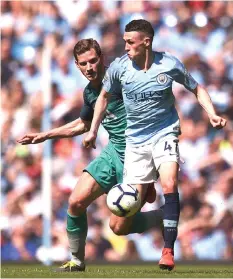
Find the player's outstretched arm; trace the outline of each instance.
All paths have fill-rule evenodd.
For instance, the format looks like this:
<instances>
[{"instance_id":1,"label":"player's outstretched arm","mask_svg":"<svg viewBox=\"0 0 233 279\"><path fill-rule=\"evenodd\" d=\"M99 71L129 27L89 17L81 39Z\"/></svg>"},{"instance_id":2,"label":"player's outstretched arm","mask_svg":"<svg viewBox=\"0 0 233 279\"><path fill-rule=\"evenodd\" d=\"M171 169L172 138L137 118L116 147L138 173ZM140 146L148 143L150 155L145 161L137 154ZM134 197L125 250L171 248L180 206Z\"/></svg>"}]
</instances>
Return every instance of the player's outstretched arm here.
<instances>
[{"instance_id":1,"label":"player's outstretched arm","mask_svg":"<svg viewBox=\"0 0 233 279\"><path fill-rule=\"evenodd\" d=\"M219 129L223 128L226 124L227 120L217 115L214 108L213 104L210 97L208 93L202 86L198 85L193 91L193 92L196 96L197 99L199 103L204 109L208 115L209 119L211 124L214 128Z\"/></svg>"},{"instance_id":2,"label":"player's outstretched arm","mask_svg":"<svg viewBox=\"0 0 233 279\"><path fill-rule=\"evenodd\" d=\"M77 136L89 131L91 123L92 122L81 120L83 119L79 118L67 124L57 128L53 129L50 130L46 132L34 133L30 133L25 135L17 141L19 143L23 145L31 144L35 144L43 142L48 139L61 138L65 138Z\"/></svg>"},{"instance_id":3,"label":"player's outstretched arm","mask_svg":"<svg viewBox=\"0 0 233 279\"><path fill-rule=\"evenodd\" d=\"M87 148L96 148L95 143L99 127L102 120L105 114L107 108L108 102L108 98L109 94L103 89L102 89L100 94L98 98L97 99L94 111L94 114L90 129L90 130L87 135L83 141L83 145Z\"/></svg>"}]
</instances>

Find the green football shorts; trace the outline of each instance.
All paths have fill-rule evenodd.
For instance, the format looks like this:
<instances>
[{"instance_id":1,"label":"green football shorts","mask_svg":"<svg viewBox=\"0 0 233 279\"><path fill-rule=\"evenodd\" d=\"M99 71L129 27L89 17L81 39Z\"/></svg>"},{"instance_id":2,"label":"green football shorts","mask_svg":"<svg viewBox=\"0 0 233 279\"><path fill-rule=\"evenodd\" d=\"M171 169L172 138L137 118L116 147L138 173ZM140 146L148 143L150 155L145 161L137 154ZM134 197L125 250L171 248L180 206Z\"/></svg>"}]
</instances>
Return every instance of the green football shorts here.
<instances>
[{"instance_id":1,"label":"green football shorts","mask_svg":"<svg viewBox=\"0 0 233 279\"><path fill-rule=\"evenodd\" d=\"M106 193L115 185L122 182L123 180L123 164L120 159L116 151L113 147L111 143L109 143L104 149L99 156L90 163L84 170L85 171L89 173L96 181Z\"/></svg>"}]
</instances>

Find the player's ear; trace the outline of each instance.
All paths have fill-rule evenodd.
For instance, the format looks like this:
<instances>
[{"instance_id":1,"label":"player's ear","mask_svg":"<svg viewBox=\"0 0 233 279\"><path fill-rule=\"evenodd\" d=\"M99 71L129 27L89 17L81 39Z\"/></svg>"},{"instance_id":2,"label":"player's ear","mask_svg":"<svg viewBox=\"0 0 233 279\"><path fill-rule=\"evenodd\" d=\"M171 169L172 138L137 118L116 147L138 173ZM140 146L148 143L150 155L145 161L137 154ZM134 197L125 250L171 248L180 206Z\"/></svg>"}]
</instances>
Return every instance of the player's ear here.
<instances>
[{"instance_id":1,"label":"player's ear","mask_svg":"<svg viewBox=\"0 0 233 279\"><path fill-rule=\"evenodd\" d=\"M145 37L144 39L144 43L146 47L149 47L151 43L151 39L149 37Z\"/></svg>"},{"instance_id":2,"label":"player's ear","mask_svg":"<svg viewBox=\"0 0 233 279\"><path fill-rule=\"evenodd\" d=\"M77 60L75 60L75 62L76 66L80 69L79 65Z\"/></svg>"}]
</instances>

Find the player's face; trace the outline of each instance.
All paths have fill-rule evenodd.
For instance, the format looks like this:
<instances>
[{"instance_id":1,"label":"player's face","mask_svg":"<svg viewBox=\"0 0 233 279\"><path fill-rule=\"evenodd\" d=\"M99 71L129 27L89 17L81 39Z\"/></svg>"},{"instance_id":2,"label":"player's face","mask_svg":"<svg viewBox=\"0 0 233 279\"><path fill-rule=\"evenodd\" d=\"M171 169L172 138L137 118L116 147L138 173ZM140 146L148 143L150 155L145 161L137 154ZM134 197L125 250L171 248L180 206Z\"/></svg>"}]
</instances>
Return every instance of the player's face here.
<instances>
[{"instance_id":1,"label":"player's face","mask_svg":"<svg viewBox=\"0 0 233 279\"><path fill-rule=\"evenodd\" d=\"M93 81L99 78L101 74L101 70L103 67L103 63L102 56L98 56L94 48L91 49L82 54L78 55L78 61L75 61L76 64L82 73L89 81Z\"/></svg>"},{"instance_id":2,"label":"player's face","mask_svg":"<svg viewBox=\"0 0 233 279\"><path fill-rule=\"evenodd\" d=\"M133 31L131 32L125 32L123 38L125 42L125 51L126 51L129 58L133 60L145 55L146 48L148 45L148 37L144 35L144 34L140 32Z\"/></svg>"}]
</instances>

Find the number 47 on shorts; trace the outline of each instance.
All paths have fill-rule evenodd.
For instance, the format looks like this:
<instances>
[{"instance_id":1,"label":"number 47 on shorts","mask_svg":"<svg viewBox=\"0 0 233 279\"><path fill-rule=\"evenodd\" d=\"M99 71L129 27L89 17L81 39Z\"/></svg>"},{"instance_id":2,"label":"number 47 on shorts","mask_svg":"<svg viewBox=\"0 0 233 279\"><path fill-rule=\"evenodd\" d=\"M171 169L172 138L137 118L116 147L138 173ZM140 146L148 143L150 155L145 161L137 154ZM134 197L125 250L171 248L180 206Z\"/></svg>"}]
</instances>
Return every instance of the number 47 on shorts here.
<instances>
[{"instance_id":1,"label":"number 47 on shorts","mask_svg":"<svg viewBox=\"0 0 233 279\"><path fill-rule=\"evenodd\" d=\"M164 143L164 151L169 150L170 153L179 153L178 146L178 139L174 139L172 140L166 140Z\"/></svg>"}]
</instances>

